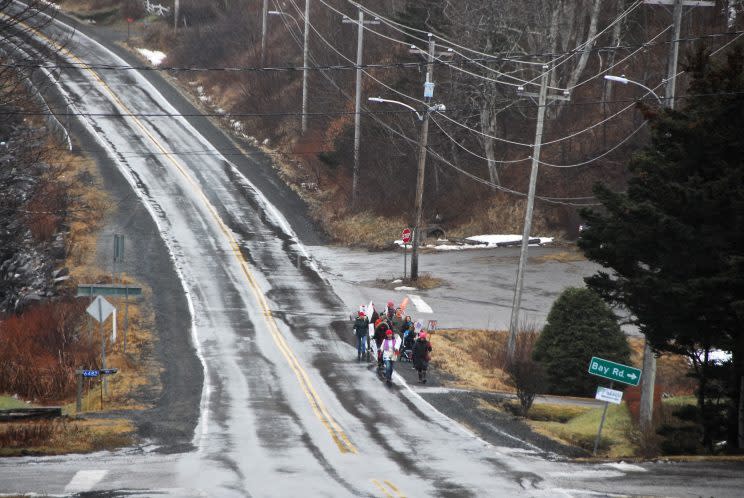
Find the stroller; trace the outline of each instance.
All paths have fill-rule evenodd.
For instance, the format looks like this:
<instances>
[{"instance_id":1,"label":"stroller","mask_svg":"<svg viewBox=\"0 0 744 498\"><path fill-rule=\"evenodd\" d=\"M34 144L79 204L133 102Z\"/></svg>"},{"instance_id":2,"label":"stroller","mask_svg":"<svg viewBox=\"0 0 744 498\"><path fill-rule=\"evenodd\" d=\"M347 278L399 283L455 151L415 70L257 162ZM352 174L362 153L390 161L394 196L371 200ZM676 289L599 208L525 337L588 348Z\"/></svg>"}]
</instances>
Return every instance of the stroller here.
<instances>
[{"instance_id":1,"label":"stroller","mask_svg":"<svg viewBox=\"0 0 744 498\"><path fill-rule=\"evenodd\" d=\"M413 354L412 350L415 339L415 333L412 331L408 331L403 340L400 353L400 361L411 362L413 361Z\"/></svg>"}]
</instances>

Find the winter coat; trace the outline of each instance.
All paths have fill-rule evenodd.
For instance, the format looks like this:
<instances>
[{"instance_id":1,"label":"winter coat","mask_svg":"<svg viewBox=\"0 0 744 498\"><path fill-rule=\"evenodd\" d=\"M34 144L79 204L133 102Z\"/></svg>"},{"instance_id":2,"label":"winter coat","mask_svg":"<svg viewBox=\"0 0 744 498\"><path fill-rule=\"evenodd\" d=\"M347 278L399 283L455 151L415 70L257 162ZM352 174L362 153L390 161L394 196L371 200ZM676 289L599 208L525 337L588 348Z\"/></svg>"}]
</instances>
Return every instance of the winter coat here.
<instances>
[{"instance_id":1,"label":"winter coat","mask_svg":"<svg viewBox=\"0 0 744 498\"><path fill-rule=\"evenodd\" d=\"M432 349L431 343L426 339L419 338L414 342L412 350L414 367L418 370L425 370L428 368L428 364L430 360L430 353Z\"/></svg>"},{"instance_id":2,"label":"winter coat","mask_svg":"<svg viewBox=\"0 0 744 498\"><path fill-rule=\"evenodd\" d=\"M381 346L382 356L383 360L389 359L393 359L395 354L400 350L401 340L400 335L395 334L391 337L386 337L383 341Z\"/></svg>"},{"instance_id":3,"label":"winter coat","mask_svg":"<svg viewBox=\"0 0 744 498\"><path fill-rule=\"evenodd\" d=\"M368 325L369 323L366 317L356 317L353 327L356 337L365 337L368 333Z\"/></svg>"},{"instance_id":4,"label":"winter coat","mask_svg":"<svg viewBox=\"0 0 744 498\"><path fill-rule=\"evenodd\" d=\"M381 321L375 328L374 339L378 347L386 337L386 333L389 328L386 322Z\"/></svg>"}]
</instances>

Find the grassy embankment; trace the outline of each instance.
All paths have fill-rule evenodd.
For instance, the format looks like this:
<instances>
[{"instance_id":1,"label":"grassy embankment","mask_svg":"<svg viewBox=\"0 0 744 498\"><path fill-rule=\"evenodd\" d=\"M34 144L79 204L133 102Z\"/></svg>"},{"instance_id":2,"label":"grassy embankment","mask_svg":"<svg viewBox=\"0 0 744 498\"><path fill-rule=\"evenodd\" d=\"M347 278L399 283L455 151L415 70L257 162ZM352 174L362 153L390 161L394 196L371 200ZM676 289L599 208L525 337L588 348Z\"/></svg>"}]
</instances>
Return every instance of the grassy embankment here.
<instances>
[{"instance_id":1,"label":"grassy embankment","mask_svg":"<svg viewBox=\"0 0 744 498\"><path fill-rule=\"evenodd\" d=\"M498 356L506 345L507 332L498 331L450 329L437 331L432 337L433 352L432 367L444 374L445 382L449 386L476 390L514 393L506 375L498 366ZM525 420L535 431L562 443L580 447L588 451L592 450L603 408L563 404L547 403L536 401ZM640 433L632 422L627 406L623 404L609 406L600 444L599 455L605 457L632 457L642 454ZM685 359L666 355L659 358L657 380L665 390L678 393L691 389L690 380L684 376L685 371L681 366ZM663 401L663 412L667 418L673 409L683 404L695 404L694 396L676 396ZM511 414L516 412L517 401L497 404L481 401L481 408ZM632 363L637 365L641 362L642 341L637 339L629 339L632 352Z\"/></svg>"},{"instance_id":2,"label":"grassy embankment","mask_svg":"<svg viewBox=\"0 0 744 498\"><path fill-rule=\"evenodd\" d=\"M73 452L87 452L113 448L131 444L134 430L131 421L125 418L98 418L97 413L101 411L100 385L95 381L85 381L82 412L76 412L74 398L36 400L39 405L62 405L64 417L59 420L0 423L0 456L35 454L59 454ZM147 301L147 288L143 300L130 300L126 354L123 348L124 299L106 298L117 307L119 333L115 344L108 343L107 352L107 366L118 368L120 373L109 377L109 391L102 401L104 410L132 410L145 408L136 400L137 390L157 382L158 367L153 362L151 353L152 335L152 313L140 304ZM71 175L95 181L75 181L71 197L78 199L76 207L86 214L70 221L69 248L66 264L75 282L108 283L110 279L105 270L95 266L97 237L110 203L95 179L99 178L97 167L92 160L70 154L60 154L57 150L54 162L69 166ZM14 408L28 406L25 401L2 396L0 407ZM89 318L87 329L78 332L98 337L98 329ZM104 333L111 334L111 318L104 325ZM127 278L128 284L139 285ZM93 344L101 344L97 339Z\"/></svg>"}]
</instances>

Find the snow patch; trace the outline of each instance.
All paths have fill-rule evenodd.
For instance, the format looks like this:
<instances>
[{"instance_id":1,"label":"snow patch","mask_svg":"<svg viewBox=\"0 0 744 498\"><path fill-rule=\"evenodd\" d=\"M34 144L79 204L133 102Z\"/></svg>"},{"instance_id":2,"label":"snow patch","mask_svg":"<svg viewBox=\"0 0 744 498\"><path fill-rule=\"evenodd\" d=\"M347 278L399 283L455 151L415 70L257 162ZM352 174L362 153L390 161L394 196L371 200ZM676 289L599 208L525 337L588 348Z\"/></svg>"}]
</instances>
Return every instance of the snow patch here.
<instances>
[{"instance_id":1,"label":"snow patch","mask_svg":"<svg viewBox=\"0 0 744 498\"><path fill-rule=\"evenodd\" d=\"M404 286L398 286L400 287L395 287L394 290L399 291L413 291L418 290L418 289L414 287Z\"/></svg>"},{"instance_id":2,"label":"snow patch","mask_svg":"<svg viewBox=\"0 0 744 498\"><path fill-rule=\"evenodd\" d=\"M495 248L502 244L510 243L513 244L520 244L522 239L522 235L506 234L488 234L484 235L478 235L467 237L466 239L480 244L468 244L446 243L450 241L443 239L439 239L436 244L421 245L422 247L439 251L455 251L471 249ZM531 237L531 239L539 239L539 245L548 244L554 241L553 237L542 237ZM395 240L393 243L400 247L404 245L402 240ZM529 244L533 246L538 244Z\"/></svg>"},{"instance_id":3,"label":"snow patch","mask_svg":"<svg viewBox=\"0 0 744 498\"><path fill-rule=\"evenodd\" d=\"M603 464L603 466L613 468L617 470L628 472L647 472L647 469L637 465L626 463L628 462L619 461L621 462L616 462Z\"/></svg>"},{"instance_id":4,"label":"snow patch","mask_svg":"<svg viewBox=\"0 0 744 498\"><path fill-rule=\"evenodd\" d=\"M155 50L151 50L143 48L138 48L137 51L151 63L155 66L159 66L165 58L166 54L160 51Z\"/></svg>"}]
</instances>

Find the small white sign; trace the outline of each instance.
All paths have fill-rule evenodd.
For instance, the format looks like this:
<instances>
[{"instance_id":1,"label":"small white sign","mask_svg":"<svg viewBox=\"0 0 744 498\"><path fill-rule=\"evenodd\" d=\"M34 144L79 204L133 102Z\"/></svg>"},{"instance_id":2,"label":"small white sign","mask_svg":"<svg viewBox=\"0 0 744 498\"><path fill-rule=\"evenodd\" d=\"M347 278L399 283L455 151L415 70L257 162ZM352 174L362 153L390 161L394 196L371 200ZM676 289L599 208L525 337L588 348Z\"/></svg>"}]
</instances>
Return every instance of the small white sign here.
<instances>
[{"instance_id":1,"label":"small white sign","mask_svg":"<svg viewBox=\"0 0 744 498\"><path fill-rule=\"evenodd\" d=\"M96 298L90 305L86 310L91 316L101 323L105 321L108 317L115 309L115 307L101 296L97 296Z\"/></svg>"},{"instance_id":2,"label":"small white sign","mask_svg":"<svg viewBox=\"0 0 744 498\"><path fill-rule=\"evenodd\" d=\"M603 387L598 387L596 392L595 399L615 404L620 404L622 400L623 392L618 390L615 390Z\"/></svg>"}]
</instances>

